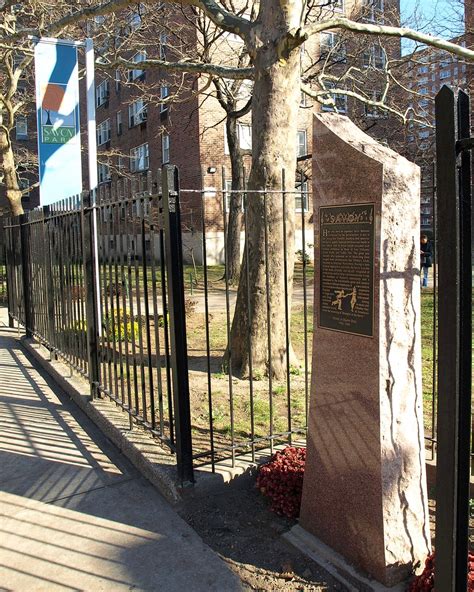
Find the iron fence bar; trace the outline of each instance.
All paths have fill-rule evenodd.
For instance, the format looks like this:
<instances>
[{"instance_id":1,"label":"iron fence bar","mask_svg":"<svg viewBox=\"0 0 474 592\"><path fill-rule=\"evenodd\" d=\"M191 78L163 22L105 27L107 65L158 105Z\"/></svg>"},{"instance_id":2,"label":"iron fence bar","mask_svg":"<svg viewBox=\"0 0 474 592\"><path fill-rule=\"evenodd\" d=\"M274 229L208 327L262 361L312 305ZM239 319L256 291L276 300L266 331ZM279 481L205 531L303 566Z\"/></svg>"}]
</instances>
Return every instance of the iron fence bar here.
<instances>
[{"instance_id":1,"label":"iron fence bar","mask_svg":"<svg viewBox=\"0 0 474 592\"><path fill-rule=\"evenodd\" d=\"M438 94L435 101L436 127L438 212L439 264L438 392L437 465L437 474L443 476L443 487L437 487L436 528L437 558L435 568L436 588L444 591L467 590L467 553L468 545L467 530L461 522L469 520L463 503L465 477L469 481L469 470L465 476L462 470L466 435L463 408L463 354L461 320L466 320L462 300L464 284L461 273L464 262L464 252L461 243L466 234L460 216L463 210L460 206L459 183L463 176L458 177L456 143L460 127L457 118L455 93L445 85ZM470 427L469 427L467 449L469 450Z\"/></svg>"},{"instance_id":2,"label":"iron fence bar","mask_svg":"<svg viewBox=\"0 0 474 592\"><path fill-rule=\"evenodd\" d=\"M253 317L253 312L250 291L249 248L248 217L248 197L246 172L244 168L242 175L244 190L243 200L244 206L244 238L245 264L247 295L247 310L249 327L252 327ZM249 365L249 393L251 412L251 419L252 461L255 461L255 447L253 443L255 436L254 392L253 377L253 348L252 331L248 330L248 337Z\"/></svg>"},{"instance_id":3,"label":"iron fence bar","mask_svg":"<svg viewBox=\"0 0 474 592\"><path fill-rule=\"evenodd\" d=\"M153 373L152 351L150 325L148 321L150 318L149 292L148 283L147 246L146 241L146 222L145 199L149 198L143 198L142 209L142 262L143 284L145 315L146 322L145 322L147 357L148 377L148 381L150 396L150 403L151 425L154 430L156 421L155 414L155 399Z\"/></svg>"},{"instance_id":4,"label":"iron fence bar","mask_svg":"<svg viewBox=\"0 0 474 592\"><path fill-rule=\"evenodd\" d=\"M97 306L96 281L95 275L96 271L94 241L93 233L94 229L93 213L91 193L87 192L82 195L81 206L83 253L83 269L86 294L87 347L88 357L88 374L92 398L98 397L98 388L100 380L99 365L99 350L98 352L99 339Z\"/></svg>"},{"instance_id":5,"label":"iron fence bar","mask_svg":"<svg viewBox=\"0 0 474 592\"><path fill-rule=\"evenodd\" d=\"M229 288L228 271L229 267L227 237L228 232L227 223L227 206L226 201L227 195L225 191L225 170L223 167L222 171L221 182L223 191L222 196L222 207L223 223L224 241L225 289L226 317L227 349L228 381L229 402L230 414L230 431L232 446L235 442L234 402L232 378L233 377L232 358L231 335L230 307L229 294ZM235 467L235 456L232 454L232 466Z\"/></svg>"},{"instance_id":6,"label":"iron fence bar","mask_svg":"<svg viewBox=\"0 0 474 592\"><path fill-rule=\"evenodd\" d=\"M158 408L159 430L163 437L164 431L164 416L163 393L163 387L161 365L161 347L159 331L159 315L158 302L157 279L155 257L156 259L155 250L156 246L155 239L155 219L158 214L157 196L150 197L150 242L151 264L152 295L154 327L155 351L155 365L158 396ZM160 257L163 255L160 252Z\"/></svg>"},{"instance_id":7,"label":"iron fence bar","mask_svg":"<svg viewBox=\"0 0 474 592\"><path fill-rule=\"evenodd\" d=\"M167 395L168 405L168 412L171 442L175 443L174 424L173 395L173 390L174 386L171 376L171 367L170 344L168 314L167 281L166 271L167 265L167 256L165 246L165 233L163 228L160 228L159 234L160 254L161 282L161 292L163 311L164 345L166 365ZM162 195L160 211L160 215L164 218L163 199Z\"/></svg>"},{"instance_id":8,"label":"iron fence bar","mask_svg":"<svg viewBox=\"0 0 474 592\"><path fill-rule=\"evenodd\" d=\"M31 281L30 274L29 251L29 235L28 214L21 214L19 218L20 224L20 240L22 263L23 297L24 321L26 336L27 337L31 338L33 334L32 317L31 313L32 311L30 293L30 287Z\"/></svg>"},{"instance_id":9,"label":"iron fence bar","mask_svg":"<svg viewBox=\"0 0 474 592\"><path fill-rule=\"evenodd\" d=\"M432 405L431 412L432 416L431 443L432 461L435 457L436 451L435 449L436 441L437 417L436 411L437 401L437 358L438 354L437 347L438 306L438 300L437 296L438 284L437 272L438 274L437 255L438 246L437 241L437 211L436 184L435 182L432 189L433 235L433 244L434 248L433 265L433 347L432 351L433 355L432 372ZM436 179L436 164L433 160L432 171L433 179Z\"/></svg>"},{"instance_id":10,"label":"iron fence bar","mask_svg":"<svg viewBox=\"0 0 474 592\"><path fill-rule=\"evenodd\" d=\"M212 382L211 373L210 350L209 304L208 291L208 271L207 258L206 235L206 216L205 197L204 190L201 193L201 206L202 238L203 268L204 294L205 320L206 361L207 385L207 394L209 418L209 427L210 449L211 465L213 474L215 471L215 454L214 431L213 405L212 396Z\"/></svg>"},{"instance_id":11,"label":"iron fence bar","mask_svg":"<svg viewBox=\"0 0 474 592\"><path fill-rule=\"evenodd\" d=\"M267 340L268 352L268 377L269 399L269 422L270 436L273 436L274 424L273 393L273 371L272 348L271 315L271 290L269 276L270 271L269 266L268 222L267 207L267 194L265 190L263 194L263 208L264 240L265 262L266 301ZM270 442L272 453L273 451L273 439Z\"/></svg>"},{"instance_id":12,"label":"iron fence bar","mask_svg":"<svg viewBox=\"0 0 474 592\"><path fill-rule=\"evenodd\" d=\"M457 513L457 528L458 532L457 551L458 586L467 580L467 556L469 541L470 458L471 438L472 345L472 267L471 232L471 154L469 150L474 150L474 143L468 144L470 133L470 97L460 89L457 102L458 116L458 141L469 147L460 153L459 182L459 226L460 238L459 266L460 278L459 295L460 299L459 322L460 341L459 364L459 429Z\"/></svg>"},{"instance_id":13,"label":"iron fence bar","mask_svg":"<svg viewBox=\"0 0 474 592\"><path fill-rule=\"evenodd\" d=\"M179 193L179 178L177 166L165 165L163 169L163 201L166 247L166 260L168 275L169 306L171 333L171 353L173 384L175 407L176 447L178 475L183 485L194 482L193 468L188 366L186 332L182 245Z\"/></svg>"},{"instance_id":14,"label":"iron fence bar","mask_svg":"<svg viewBox=\"0 0 474 592\"><path fill-rule=\"evenodd\" d=\"M303 293L303 316L304 338L304 357L305 387L305 425L307 426L308 422L309 406L308 355L308 326L307 303L307 292L306 279L307 269L306 246L305 209L304 176L303 172L301 172L300 182L301 198L301 215L302 237L302 250L303 254L302 269ZM309 197L307 193L305 197Z\"/></svg>"},{"instance_id":15,"label":"iron fence bar","mask_svg":"<svg viewBox=\"0 0 474 592\"><path fill-rule=\"evenodd\" d=\"M288 282L287 242L287 224L286 217L287 213L286 202L286 184L285 171L282 170L281 178L282 198L282 211L283 249L282 257L283 259L284 283L285 326L286 367L287 411L287 422L289 434L289 442L291 446L292 440L291 434L292 424L291 401L291 386L290 363L290 320L289 316L290 312L289 307Z\"/></svg>"}]
</instances>

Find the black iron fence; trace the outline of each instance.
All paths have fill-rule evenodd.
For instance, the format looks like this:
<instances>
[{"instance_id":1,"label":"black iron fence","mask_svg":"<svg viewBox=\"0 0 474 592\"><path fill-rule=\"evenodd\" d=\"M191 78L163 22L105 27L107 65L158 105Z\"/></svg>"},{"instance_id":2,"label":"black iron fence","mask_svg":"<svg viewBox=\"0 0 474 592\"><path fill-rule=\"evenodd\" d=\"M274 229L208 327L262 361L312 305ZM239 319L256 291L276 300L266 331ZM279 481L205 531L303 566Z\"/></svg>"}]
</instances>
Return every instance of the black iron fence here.
<instances>
[{"instance_id":1,"label":"black iron fence","mask_svg":"<svg viewBox=\"0 0 474 592\"><path fill-rule=\"evenodd\" d=\"M9 287L9 315L51 351L90 381L92 396L109 397L130 415L130 425L140 424L177 454L177 462L182 481L191 480L193 466L217 462L250 451L254 459L257 450L304 437L307 420L311 350L313 274L309 195L304 184L295 190L260 191L265 241L264 255L269 257L268 230L272 203L284 209L286 202L295 201L296 264L292 291L290 286L286 232L287 216L279 220L278 230L282 237L278 254L285 267L284 307L286 344L293 343L291 362L288 347L285 377L273 377L272 361L276 354L269 322L279 304L268 288L265 294L264 347L268 349L269 367L254 369L244 378L237 374L233 349L228 347L237 296L237 283L232 282L228 273L231 246L228 241L229 211L234 205L237 192L230 191L224 175L221 189L179 190L176 167L165 167L163 176L149 178L140 186L125 179L117 185L101 187L96 195L83 195L6 220L5 229ZM240 191L238 213L239 260L244 265L250 259L247 193ZM247 281L245 300L250 304L254 287ZM256 347L257 335L247 335L249 348ZM265 286L270 288L267 264Z\"/></svg>"},{"instance_id":2,"label":"black iron fence","mask_svg":"<svg viewBox=\"0 0 474 592\"><path fill-rule=\"evenodd\" d=\"M248 209L250 197L246 191L232 191L224 170L219 187L178 190L176 167L167 167L165 176L146 177L140 185L123 178L117 185L101 186L97 194L80 196L5 221L5 237L9 291L9 313L31 334L91 382L93 396L107 396L129 414L131 425L140 424L178 455L178 465L184 480L192 479L192 467L228 459L249 451L251 458L260 449L305 439L309 399L313 317L313 235L311 195L304 180L294 189L286 190L284 174L281 189L253 192L252 199L261 201L263 280L258 288L250 281L249 262L252 257ZM433 457L436 451L437 385L437 273L435 256L429 289L422 294L425 436ZM250 353L258 347L266 350L268 366L249 368L243 377L232 344L232 327L238 295L238 278L230 275L236 248L238 261L244 268L244 299L251 327L255 292L261 290L263 302L262 336L251 330L243 336ZM272 293L269 267L269 231L280 238L277 255L281 263L283 280L281 294ZM272 370L273 360L280 355L270 320L279 313L285 332L282 346L285 372L277 376ZM272 206L279 205L280 217L272 217Z\"/></svg>"},{"instance_id":3,"label":"black iron fence","mask_svg":"<svg viewBox=\"0 0 474 592\"><path fill-rule=\"evenodd\" d=\"M7 277L6 260L5 237L4 224L3 217L0 217L0 306L7 306Z\"/></svg>"}]
</instances>

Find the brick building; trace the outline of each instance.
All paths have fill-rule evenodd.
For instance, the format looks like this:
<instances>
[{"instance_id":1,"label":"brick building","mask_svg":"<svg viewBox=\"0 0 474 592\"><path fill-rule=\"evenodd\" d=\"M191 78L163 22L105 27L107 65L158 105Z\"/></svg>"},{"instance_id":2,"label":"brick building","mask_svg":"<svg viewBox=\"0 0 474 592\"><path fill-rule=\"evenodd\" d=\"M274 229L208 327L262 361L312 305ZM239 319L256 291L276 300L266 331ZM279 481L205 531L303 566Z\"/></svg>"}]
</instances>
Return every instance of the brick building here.
<instances>
[{"instance_id":1,"label":"brick building","mask_svg":"<svg viewBox=\"0 0 474 592\"><path fill-rule=\"evenodd\" d=\"M129 58L136 63L136 68L104 74L97 70L96 103L97 134L99 158L98 177L100 186L115 185L119 179L131 176L142 180L149 171L156 171L169 161L179 167L182 187L193 191L185 194L185 208L190 234L186 239L198 247L200 242L201 195L195 191L202 189L204 193L208 241L215 243L210 250L219 258L223 243L223 217L222 190L230 189L230 162L225 133L225 114L214 94L205 91L206 79L188 76L179 79L155 70L140 70L140 61L148 57L172 58L175 50L172 27L154 30L153 38L160 40L129 51ZM303 191L296 198L296 208L311 223L311 204L306 190L310 187L312 114L314 109L337 110L350 116L377 138L384 140L392 122L376 110L365 108L353 99L339 95L333 95L334 104L322 106L302 95L297 134L297 178L303 181L297 187ZM311 38L302 49L302 63L317 62L319 58L327 62L328 54L334 62L332 73L348 68L352 40L346 43L341 32L326 32ZM371 21L397 25L400 18L399 0L337 0L333 8L336 13L352 16L356 13ZM383 68L387 53L394 58L400 55L400 42L388 42L386 50L376 43L364 39L358 58L364 67L375 73L373 96L379 93L376 71ZM238 128L240 146L245 153L246 167L249 171L251 147L251 114L239 119ZM238 55L242 43L239 37L225 33L215 51ZM34 115L28 123L27 138L18 137L18 143L27 142L30 150L36 152L36 129ZM139 11L130 13L126 35L140 29L141 17ZM188 47L199 46L198 33L190 29L186 31ZM252 89L244 82L240 88L240 107L246 100ZM36 190L25 207L38 204ZM92 27L95 33L106 23L100 19ZM106 38L95 43L100 51L100 43L108 43ZM307 233L307 243L312 244L311 231ZM302 216L296 216L299 224Z\"/></svg>"},{"instance_id":2,"label":"brick building","mask_svg":"<svg viewBox=\"0 0 474 592\"><path fill-rule=\"evenodd\" d=\"M427 124L410 123L407 130L405 151L408 157L421 166L422 172L421 203L421 224L422 230L433 231L433 221L435 178L434 179L436 151L434 122L435 124L435 107L434 98L444 84L455 89L459 88L468 91L472 97L474 93L474 65L458 57L439 50L429 48L418 51L414 56L407 75L407 87L418 94L413 96L410 105L418 115L426 119ZM453 39L454 42L464 44L468 47L474 47L474 8L470 2L465 2L465 36Z\"/></svg>"},{"instance_id":3,"label":"brick building","mask_svg":"<svg viewBox=\"0 0 474 592\"><path fill-rule=\"evenodd\" d=\"M204 88L206 80L188 76L174 99L175 85L167 82L166 76L155 70L140 70L140 60L154 56L153 50L131 53L131 59L137 63L136 69L116 74L116 79L106 78L99 80L96 89L100 184L113 184L123 175L143 176L169 162L179 166L183 193L186 232L184 253L191 251L198 262L202 259L201 206L201 188L205 204L207 250L209 263L223 260L223 191L230 190L231 166L225 131L225 113L215 95ZM312 215L308 191L310 187L312 114L314 109L335 110L356 117L359 123L365 121L376 137L385 139L390 123L382 113L362 107L358 102L345 96L333 95L334 104L321 106L305 96L301 97L297 139L297 184L296 208L311 225ZM335 58L332 73L346 69L351 42L340 42L343 36L337 32L325 32L309 40L301 49L303 66L329 56ZM361 11L369 21L398 24L400 16L399 0L345 0L339 0L333 8L337 13L354 16L354 11ZM400 57L400 42L389 42L386 49L366 41L358 57L373 72L383 68L386 51L393 57ZM251 118L250 113L238 121L239 146L245 153L246 166L249 171L252 142ZM225 33L214 51L230 56L239 54L243 41L237 36ZM169 29L156 35L160 42L154 53L164 58L174 52L174 38ZM245 81L239 88L239 109L250 96L251 88ZM301 215L297 215L296 248L301 249ZM313 243L312 230L310 226L306 233L306 248ZM140 18L132 14L129 22L139 29ZM199 44L198 33L189 32L195 43ZM153 94L155 98L147 101L141 96ZM378 83L375 79L373 93L377 92Z\"/></svg>"}]
</instances>

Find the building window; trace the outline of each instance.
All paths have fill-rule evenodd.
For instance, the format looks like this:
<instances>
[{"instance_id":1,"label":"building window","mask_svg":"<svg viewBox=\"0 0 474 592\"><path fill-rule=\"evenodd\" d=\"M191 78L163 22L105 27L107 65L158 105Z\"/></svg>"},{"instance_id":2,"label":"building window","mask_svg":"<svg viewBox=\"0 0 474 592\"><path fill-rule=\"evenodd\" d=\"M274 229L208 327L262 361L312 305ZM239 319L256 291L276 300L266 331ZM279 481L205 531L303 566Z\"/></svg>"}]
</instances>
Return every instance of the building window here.
<instances>
[{"instance_id":1,"label":"building window","mask_svg":"<svg viewBox=\"0 0 474 592\"><path fill-rule=\"evenodd\" d=\"M439 78L441 79L445 79L450 78L451 74L451 71L449 70L442 70L440 73Z\"/></svg>"},{"instance_id":2,"label":"building window","mask_svg":"<svg viewBox=\"0 0 474 592\"><path fill-rule=\"evenodd\" d=\"M248 124L239 123L238 127L239 143L241 149L248 150L252 150L252 125Z\"/></svg>"},{"instance_id":3,"label":"building window","mask_svg":"<svg viewBox=\"0 0 474 592\"><path fill-rule=\"evenodd\" d=\"M122 125L122 111L118 111L116 114L116 121L117 131L117 135L121 135L123 130Z\"/></svg>"},{"instance_id":4,"label":"building window","mask_svg":"<svg viewBox=\"0 0 474 592\"><path fill-rule=\"evenodd\" d=\"M428 130L423 130L425 131L420 131L418 134L419 138L424 139L429 138L430 136L430 131Z\"/></svg>"},{"instance_id":5,"label":"building window","mask_svg":"<svg viewBox=\"0 0 474 592\"><path fill-rule=\"evenodd\" d=\"M378 106L372 105L367 103L364 105L365 115L366 117L375 119L386 118L387 116L386 112ZM371 100L378 103L382 101L382 93L379 91L373 91L372 95Z\"/></svg>"},{"instance_id":6,"label":"building window","mask_svg":"<svg viewBox=\"0 0 474 592\"><path fill-rule=\"evenodd\" d=\"M377 22L381 23L384 19L384 0L365 0L366 8L367 19L373 22Z\"/></svg>"},{"instance_id":7,"label":"building window","mask_svg":"<svg viewBox=\"0 0 474 592\"><path fill-rule=\"evenodd\" d=\"M119 174L121 174L125 167L124 161L124 157L120 155L118 157L117 163L117 167Z\"/></svg>"},{"instance_id":8,"label":"building window","mask_svg":"<svg viewBox=\"0 0 474 592\"><path fill-rule=\"evenodd\" d=\"M427 95L428 93L428 88L426 87L422 87L424 88L420 88L418 92L420 93L418 94Z\"/></svg>"},{"instance_id":9,"label":"building window","mask_svg":"<svg viewBox=\"0 0 474 592\"><path fill-rule=\"evenodd\" d=\"M335 83L331 82L326 82L325 84L328 91L326 98L332 100L332 104L322 104L322 111L330 111L330 112L335 110L339 113L346 113L347 109L347 96L342 94L329 92L336 87Z\"/></svg>"},{"instance_id":10,"label":"building window","mask_svg":"<svg viewBox=\"0 0 474 592\"><path fill-rule=\"evenodd\" d=\"M428 73L429 69L427 65L423 65L425 66L420 66L418 69L418 74L424 74Z\"/></svg>"},{"instance_id":11,"label":"building window","mask_svg":"<svg viewBox=\"0 0 474 592\"><path fill-rule=\"evenodd\" d=\"M108 164L100 163L98 165L98 180L99 184L104 183L105 183L111 180L111 176L110 167Z\"/></svg>"},{"instance_id":12,"label":"building window","mask_svg":"<svg viewBox=\"0 0 474 592\"><path fill-rule=\"evenodd\" d=\"M128 33L130 34L141 26L142 22L143 6L141 3L137 7L137 9L130 13L128 17Z\"/></svg>"},{"instance_id":13,"label":"building window","mask_svg":"<svg viewBox=\"0 0 474 592\"><path fill-rule=\"evenodd\" d=\"M226 212L229 213L230 209L230 202L232 193L232 181L231 179L227 179L225 180L224 191L224 192ZM241 203L241 211L244 212L244 210L245 206L243 192L242 194Z\"/></svg>"},{"instance_id":14,"label":"building window","mask_svg":"<svg viewBox=\"0 0 474 592\"><path fill-rule=\"evenodd\" d=\"M128 79L129 81L133 81L139 78L143 78L145 74L144 70L137 68L135 69L129 70ZM132 62L138 64L146 60L146 51L140 51L135 54L132 58Z\"/></svg>"},{"instance_id":15,"label":"building window","mask_svg":"<svg viewBox=\"0 0 474 592\"><path fill-rule=\"evenodd\" d=\"M340 35L330 32L322 32L320 38L320 50L321 58L326 59L330 58L341 63L346 61L346 47L341 41Z\"/></svg>"},{"instance_id":16,"label":"building window","mask_svg":"<svg viewBox=\"0 0 474 592\"><path fill-rule=\"evenodd\" d=\"M307 134L306 130L298 130L297 135L297 157L305 156L307 153Z\"/></svg>"},{"instance_id":17,"label":"building window","mask_svg":"<svg viewBox=\"0 0 474 592\"><path fill-rule=\"evenodd\" d=\"M298 213L302 211L306 212L308 211L309 201L308 182L304 181L303 183L297 183L295 189L296 189L295 200L295 209Z\"/></svg>"},{"instance_id":18,"label":"building window","mask_svg":"<svg viewBox=\"0 0 474 592\"><path fill-rule=\"evenodd\" d=\"M107 103L109 99L109 84L108 80L103 80L96 88L96 103L98 107Z\"/></svg>"},{"instance_id":19,"label":"building window","mask_svg":"<svg viewBox=\"0 0 474 592\"><path fill-rule=\"evenodd\" d=\"M143 99L139 99L129 104L129 129L147 120L147 109L144 103Z\"/></svg>"},{"instance_id":20,"label":"building window","mask_svg":"<svg viewBox=\"0 0 474 592\"><path fill-rule=\"evenodd\" d=\"M149 149L148 142L130 150L130 172L136 172L148 170L149 166Z\"/></svg>"},{"instance_id":21,"label":"building window","mask_svg":"<svg viewBox=\"0 0 474 592\"><path fill-rule=\"evenodd\" d=\"M252 125L243 123L238 123L237 128L237 133L239 141L239 145L241 149L246 150L252 150ZM224 150L225 154L229 155L229 150L227 138L227 131L224 125Z\"/></svg>"},{"instance_id":22,"label":"building window","mask_svg":"<svg viewBox=\"0 0 474 592\"><path fill-rule=\"evenodd\" d=\"M160 58L161 60L166 61L167 49L168 37L166 33L160 33L159 42L159 48Z\"/></svg>"},{"instance_id":23,"label":"building window","mask_svg":"<svg viewBox=\"0 0 474 592\"><path fill-rule=\"evenodd\" d=\"M162 163L165 164L170 162L170 138L168 134L163 134L162 139Z\"/></svg>"},{"instance_id":24,"label":"building window","mask_svg":"<svg viewBox=\"0 0 474 592\"><path fill-rule=\"evenodd\" d=\"M30 180L27 178L23 177L19 177L19 188L24 196L29 195L30 191Z\"/></svg>"},{"instance_id":25,"label":"building window","mask_svg":"<svg viewBox=\"0 0 474 592\"><path fill-rule=\"evenodd\" d=\"M120 70L116 69L115 72L115 90L117 93L120 92L121 88L121 74Z\"/></svg>"},{"instance_id":26,"label":"building window","mask_svg":"<svg viewBox=\"0 0 474 592\"><path fill-rule=\"evenodd\" d=\"M363 53L363 65L368 68L370 67L376 69L383 69L385 65L386 61L386 57L384 49L379 45L372 45Z\"/></svg>"},{"instance_id":27,"label":"building window","mask_svg":"<svg viewBox=\"0 0 474 592\"><path fill-rule=\"evenodd\" d=\"M111 127L110 118L100 123L97 127L97 141L98 147L110 141L111 135Z\"/></svg>"},{"instance_id":28,"label":"building window","mask_svg":"<svg viewBox=\"0 0 474 592\"><path fill-rule=\"evenodd\" d=\"M160 93L161 102L160 107L160 112L164 112L167 111L168 107L168 102L163 102L168 96L169 98L169 86L165 85L161 86Z\"/></svg>"},{"instance_id":29,"label":"building window","mask_svg":"<svg viewBox=\"0 0 474 592\"><path fill-rule=\"evenodd\" d=\"M24 140L28 139L28 131L27 118L23 116L21 116L16 119L16 139L19 140Z\"/></svg>"}]
</instances>

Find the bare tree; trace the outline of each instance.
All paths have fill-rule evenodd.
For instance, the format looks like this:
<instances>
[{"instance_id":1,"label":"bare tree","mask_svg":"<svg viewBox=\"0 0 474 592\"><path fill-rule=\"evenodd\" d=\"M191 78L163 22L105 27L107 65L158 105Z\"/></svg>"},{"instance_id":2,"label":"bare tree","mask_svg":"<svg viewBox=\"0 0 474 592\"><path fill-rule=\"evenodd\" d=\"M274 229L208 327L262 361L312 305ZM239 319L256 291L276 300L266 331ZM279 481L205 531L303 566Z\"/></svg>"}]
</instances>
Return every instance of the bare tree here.
<instances>
[{"instance_id":1,"label":"bare tree","mask_svg":"<svg viewBox=\"0 0 474 592\"><path fill-rule=\"evenodd\" d=\"M283 246L281 233L269 231L268 238L262 221L266 217L268 228L280 228L284 212L281 200L271 200L266 206L261 190L279 190L281 169L287 170L288 185L293 187L296 156L297 117L301 90L301 45L314 36L328 30L350 31L371 37L405 38L456 54L470 61L474 61L474 49L408 28L352 19L334 13L332 2L312 2L310 6L300 0L291 2L272 0L260 4L256 18L247 18L229 5L211 0L187 0L179 4L200 10L219 28L242 39L250 59L250 66L241 68L189 59L167 60L151 60L149 66L166 71L206 74L229 79L254 79L252 107L252 164L249 177L248 232L248 247L251 257L242 266L231 336L233 366L246 376L252 363L254 371L268 371L270 354L273 374L278 378L285 376L287 355L284 292L292 293L295 219L294 204L290 198L286 206L288 274L285 278L282 258ZM124 9L133 2L125 0L111 0L72 11L48 29L32 27L10 35L9 42L21 35L53 32L83 19ZM272 334L273 350L269 355L266 338L267 329ZM120 62L126 69L134 66L123 57ZM267 327L267 297L270 301L271 312ZM267 296L267 274L272 293ZM249 348L249 334L252 338L251 352Z\"/></svg>"}]
</instances>

